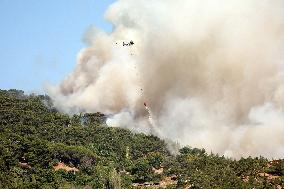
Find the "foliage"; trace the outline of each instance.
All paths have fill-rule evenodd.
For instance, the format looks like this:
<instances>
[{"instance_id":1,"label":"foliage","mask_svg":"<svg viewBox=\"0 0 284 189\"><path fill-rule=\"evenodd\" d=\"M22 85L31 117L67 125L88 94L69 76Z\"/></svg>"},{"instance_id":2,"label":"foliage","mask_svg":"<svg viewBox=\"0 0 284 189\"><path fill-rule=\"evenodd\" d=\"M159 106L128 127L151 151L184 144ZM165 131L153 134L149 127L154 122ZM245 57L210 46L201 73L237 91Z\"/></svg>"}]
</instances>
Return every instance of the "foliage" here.
<instances>
[{"instance_id":1,"label":"foliage","mask_svg":"<svg viewBox=\"0 0 284 189\"><path fill-rule=\"evenodd\" d=\"M283 187L284 161L280 160L275 163L270 163L266 158L242 158L238 161L214 154L207 154L204 149L185 147L181 148L176 156L170 154L164 141L155 136L141 134L135 134L126 129L106 127L105 123L106 115L99 113L83 113L72 116L58 112L53 106L50 98L45 95L25 95L23 91L13 89L11 90L0 90L0 188L105 188L118 189L127 188L135 188L135 183L146 184L152 184L168 178L172 181L167 188L182 188L186 187L195 188L270 188ZM68 167L75 167L78 171L69 171L62 169L57 171L53 168L60 162ZM154 171L163 170L160 174Z\"/></svg>"}]
</instances>

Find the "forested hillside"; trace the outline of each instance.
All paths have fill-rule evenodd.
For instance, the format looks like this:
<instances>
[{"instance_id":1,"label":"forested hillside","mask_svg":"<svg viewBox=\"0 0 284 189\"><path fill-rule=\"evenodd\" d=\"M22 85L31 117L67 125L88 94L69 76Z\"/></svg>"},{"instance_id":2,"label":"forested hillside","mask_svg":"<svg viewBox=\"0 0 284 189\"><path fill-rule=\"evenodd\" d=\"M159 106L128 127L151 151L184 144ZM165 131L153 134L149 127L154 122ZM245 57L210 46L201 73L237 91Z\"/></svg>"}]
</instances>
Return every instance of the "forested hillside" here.
<instances>
[{"instance_id":1,"label":"forested hillside","mask_svg":"<svg viewBox=\"0 0 284 189\"><path fill-rule=\"evenodd\" d=\"M280 160L269 161L264 158L243 158L237 161L214 154L208 154L205 150L188 147L183 147L176 156L170 154L164 141L154 136L149 136L142 134L135 134L125 129L106 127L105 122L106 116L100 113L89 113L71 116L58 112L52 105L50 98L44 95L25 95L23 91L15 90L0 90L0 188L84 188L88 189L95 188L121 189L128 188L250 188L284 188L284 161Z\"/></svg>"}]
</instances>

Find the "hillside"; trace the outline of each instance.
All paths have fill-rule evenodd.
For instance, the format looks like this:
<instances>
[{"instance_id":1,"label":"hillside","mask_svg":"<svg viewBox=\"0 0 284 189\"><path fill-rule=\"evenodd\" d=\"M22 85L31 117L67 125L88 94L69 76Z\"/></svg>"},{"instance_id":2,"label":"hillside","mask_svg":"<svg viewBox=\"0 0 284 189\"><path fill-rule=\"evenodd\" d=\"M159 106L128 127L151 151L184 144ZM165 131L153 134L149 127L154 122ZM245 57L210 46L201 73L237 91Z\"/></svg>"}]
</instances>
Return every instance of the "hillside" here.
<instances>
[{"instance_id":1,"label":"hillside","mask_svg":"<svg viewBox=\"0 0 284 189\"><path fill-rule=\"evenodd\" d=\"M136 134L124 129L108 127L104 124L106 116L100 113L89 113L71 116L58 112L52 105L50 98L44 95L25 95L23 91L17 90L0 90L0 188L107 188L111 189L130 188L261 188L284 188L284 160L270 161L262 157L256 158L243 158L237 161L214 154L209 154L202 149L187 147L180 149L178 155L174 156L169 153L166 142L154 136L148 136L144 134Z\"/></svg>"}]
</instances>

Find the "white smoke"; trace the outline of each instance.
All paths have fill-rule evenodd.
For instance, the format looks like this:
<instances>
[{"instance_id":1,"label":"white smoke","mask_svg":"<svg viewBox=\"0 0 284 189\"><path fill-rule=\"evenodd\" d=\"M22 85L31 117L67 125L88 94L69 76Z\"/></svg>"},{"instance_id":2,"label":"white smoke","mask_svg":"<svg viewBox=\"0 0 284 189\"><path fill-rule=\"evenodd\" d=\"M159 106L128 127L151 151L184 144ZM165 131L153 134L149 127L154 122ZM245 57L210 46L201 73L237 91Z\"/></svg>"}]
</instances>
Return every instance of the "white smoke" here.
<instances>
[{"instance_id":1,"label":"white smoke","mask_svg":"<svg viewBox=\"0 0 284 189\"><path fill-rule=\"evenodd\" d=\"M113 25L113 33L107 34L98 30L94 30L87 35L88 47L80 51L75 70L63 80L59 86L50 86L47 91L54 100L57 107L66 112L74 112L83 111L94 112L98 111L114 115L108 121L109 125L129 128L137 131L152 132L147 113L142 103L146 102L151 110L160 137L171 139L185 145L190 145L194 147L203 147L207 150L233 157L262 155L271 158L284 158L284 22L284 0L157 0L153 1L139 0L119 0L110 6L105 16ZM134 40L134 46L122 46L123 41L128 42Z\"/></svg>"}]
</instances>

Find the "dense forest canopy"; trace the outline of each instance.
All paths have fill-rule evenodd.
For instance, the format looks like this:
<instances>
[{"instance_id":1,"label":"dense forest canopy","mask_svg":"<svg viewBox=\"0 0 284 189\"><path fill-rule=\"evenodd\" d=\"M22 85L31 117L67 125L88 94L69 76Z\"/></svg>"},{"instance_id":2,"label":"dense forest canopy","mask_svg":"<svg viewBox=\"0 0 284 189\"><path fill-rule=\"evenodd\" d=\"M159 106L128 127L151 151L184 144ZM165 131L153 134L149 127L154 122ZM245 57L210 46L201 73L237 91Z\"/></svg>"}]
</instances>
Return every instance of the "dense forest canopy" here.
<instances>
[{"instance_id":1,"label":"dense forest canopy","mask_svg":"<svg viewBox=\"0 0 284 189\"><path fill-rule=\"evenodd\" d=\"M180 149L178 155L172 155L167 148L167 143L157 137L138 133L133 133L126 129L108 127L105 123L106 116L101 113L85 113L71 116L59 112L53 107L51 99L45 95L25 95L22 90L0 90L0 188L106 188L112 189L131 188L261 188L284 188L284 161L280 160L270 161L262 157L254 158L243 158L239 160L229 159L219 155L206 152L205 150L187 146Z\"/></svg>"}]
</instances>

